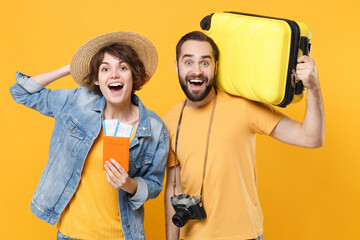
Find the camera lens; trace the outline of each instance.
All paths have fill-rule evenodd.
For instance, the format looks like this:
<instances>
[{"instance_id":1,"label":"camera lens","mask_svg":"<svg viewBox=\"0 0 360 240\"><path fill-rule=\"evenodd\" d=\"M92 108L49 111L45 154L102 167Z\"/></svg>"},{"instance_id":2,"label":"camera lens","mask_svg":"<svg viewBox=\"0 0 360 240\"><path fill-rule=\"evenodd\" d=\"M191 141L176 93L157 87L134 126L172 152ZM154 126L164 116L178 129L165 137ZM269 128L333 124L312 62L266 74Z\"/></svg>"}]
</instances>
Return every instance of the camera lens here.
<instances>
[{"instance_id":1,"label":"camera lens","mask_svg":"<svg viewBox=\"0 0 360 240\"><path fill-rule=\"evenodd\" d=\"M173 223L178 227L182 227L186 224L189 219L191 215L189 211L186 209L180 209L180 210L176 212L174 216L172 218Z\"/></svg>"}]
</instances>

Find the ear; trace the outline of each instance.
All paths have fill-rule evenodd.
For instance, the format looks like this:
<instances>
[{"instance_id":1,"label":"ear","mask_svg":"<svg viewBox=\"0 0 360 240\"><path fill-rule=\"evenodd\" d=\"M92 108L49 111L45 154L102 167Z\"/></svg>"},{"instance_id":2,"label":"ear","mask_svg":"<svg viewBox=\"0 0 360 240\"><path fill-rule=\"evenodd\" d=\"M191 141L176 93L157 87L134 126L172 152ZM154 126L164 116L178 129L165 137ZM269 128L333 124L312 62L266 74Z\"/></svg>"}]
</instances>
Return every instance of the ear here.
<instances>
[{"instance_id":1,"label":"ear","mask_svg":"<svg viewBox=\"0 0 360 240\"><path fill-rule=\"evenodd\" d=\"M217 75L218 69L218 61L216 61L215 66L215 75Z\"/></svg>"},{"instance_id":2,"label":"ear","mask_svg":"<svg viewBox=\"0 0 360 240\"><path fill-rule=\"evenodd\" d=\"M100 81L96 80L95 79L94 84L99 86L99 82Z\"/></svg>"},{"instance_id":3,"label":"ear","mask_svg":"<svg viewBox=\"0 0 360 240\"><path fill-rule=\"evenodd\" d=\"M178 74L178 65L176 60L175 59L174 64L176 74Z\"/></svg>"}]
</instances>

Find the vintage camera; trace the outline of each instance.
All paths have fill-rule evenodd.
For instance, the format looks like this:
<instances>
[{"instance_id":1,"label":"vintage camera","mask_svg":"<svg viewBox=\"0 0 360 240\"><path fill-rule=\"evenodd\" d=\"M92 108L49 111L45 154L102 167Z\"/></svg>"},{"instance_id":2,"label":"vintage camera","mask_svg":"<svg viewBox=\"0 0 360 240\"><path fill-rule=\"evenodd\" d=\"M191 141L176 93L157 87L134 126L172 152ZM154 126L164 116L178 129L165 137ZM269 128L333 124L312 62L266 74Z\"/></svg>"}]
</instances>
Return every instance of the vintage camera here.
<instances>
[{"instance_id":1,"label":"vintage camera","mask_svg":"<svg viewBox=\"0 0 360 240\"><path fill-rule=\"evenodd\" d=\"M189 219L196 219L201 220L206 218L207 216L205 212L204 208L200 200L192 196L191 197L187 194L183 194L176 196L172 196L170 200L172 205L176 212L172 218L173 223L178 227L182 227L186 224Z\"/></svg>"}]
</instances>

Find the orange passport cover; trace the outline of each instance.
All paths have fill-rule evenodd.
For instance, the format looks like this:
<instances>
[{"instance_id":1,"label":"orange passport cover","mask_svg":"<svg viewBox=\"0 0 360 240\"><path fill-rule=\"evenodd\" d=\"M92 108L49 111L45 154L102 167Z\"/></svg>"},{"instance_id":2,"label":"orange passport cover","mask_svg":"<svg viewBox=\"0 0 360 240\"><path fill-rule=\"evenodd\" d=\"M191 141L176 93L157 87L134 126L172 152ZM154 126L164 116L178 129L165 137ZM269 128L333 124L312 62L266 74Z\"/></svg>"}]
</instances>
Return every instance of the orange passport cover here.
<instances>
[{"instance_id":1,"label":"orange passport cover","mask_svg":"<svg viewBox=\"0 0 360 240\"><path fill-rule=\"evenodd\" d=\"M127 171L129 170L129 138L125 137L103 136L103 165L104 167L105 161L110 161L110 157L111 158L115 160Z\"/></svg>"}]
</instances>

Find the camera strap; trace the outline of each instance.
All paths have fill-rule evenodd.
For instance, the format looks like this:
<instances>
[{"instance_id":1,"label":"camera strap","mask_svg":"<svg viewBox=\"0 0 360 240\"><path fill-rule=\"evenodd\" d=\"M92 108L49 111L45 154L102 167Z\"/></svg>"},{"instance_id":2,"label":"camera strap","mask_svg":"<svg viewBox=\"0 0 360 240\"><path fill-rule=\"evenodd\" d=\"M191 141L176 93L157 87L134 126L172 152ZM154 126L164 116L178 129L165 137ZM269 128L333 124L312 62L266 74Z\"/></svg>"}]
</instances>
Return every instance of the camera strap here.
<instances>
[{"instance_id":1,"label":"camera strap","mask_svg":"<svg viewBox=\"0 0 360 240\"><path fill-rule=\"evenodd\" d=\"M200 201L202 204L202 196L204 181L206 169L207 159L208 153L208 149L210 137L212 123L215 110L217 96L217 92L215 88L215 97L214 97L212 110L209 122L208 132L207 137L205 150L204 161L203 173L200 194ZM184 110L187 100L185 100L181 109L181 112L179 118L175 142L175 155L174 159L175 165L174 182L173 189L173 195L175 195L176 181L176 168L177 152L177 148L179 135L182 118Z\"/></svg>"}]
</instances>

